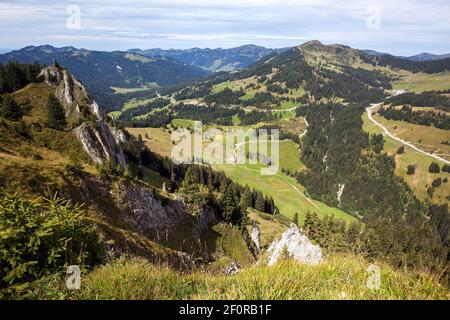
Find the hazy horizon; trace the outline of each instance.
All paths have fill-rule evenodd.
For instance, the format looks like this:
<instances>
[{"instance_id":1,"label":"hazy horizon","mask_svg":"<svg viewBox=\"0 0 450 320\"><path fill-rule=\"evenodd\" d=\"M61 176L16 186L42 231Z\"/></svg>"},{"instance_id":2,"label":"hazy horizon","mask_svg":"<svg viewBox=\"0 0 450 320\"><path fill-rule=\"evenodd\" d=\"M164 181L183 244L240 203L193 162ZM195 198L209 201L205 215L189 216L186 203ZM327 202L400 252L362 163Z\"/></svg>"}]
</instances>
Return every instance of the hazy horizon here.
<instances>
[{"instance_id":1,"label":"hazy horizon","mask_svg":"<svg viewBox=\"0 0 450 320\"><path fill-rule=\"evenodd\" d=\"M5 54L14 51L20 50L30 46L36 47L49 45L56 48L71 47L78 49L84 49L92 51L101 51L110 52L117 51L142 50L149 50L153 49L164 50L184 50L199 49L204 50L208 49L213 50L220 49L224 50L236 48L244 46L257 46L264 47L267 49L281 49L287 47L269 47L258 45L251 43L226 48L224 47L201 47L179 48L174 47L170 48L151 47L145 48L141 48L137 47L125 49L118 49L106 50L78 47L73 45L61 46L54 45L47 43L44 44L29 45L18 48L0 48L0 54ZM449 52L438 53L434 52L426 51L417 52L412 54L404 55L408 57L423 54L433 54L435 55L450 54L450 49ZM380 53L393 54L391 52L387 52L372 48L359 48L351 47L354 49L375 51ZM327 45L339 44L340 45L347 45L344 43L324 43L321 41L322 44ZM299 46L309 41L313 41L314 40L309 40L302 43L292 46L291 47Z\"/></svg>"}]
</instances>

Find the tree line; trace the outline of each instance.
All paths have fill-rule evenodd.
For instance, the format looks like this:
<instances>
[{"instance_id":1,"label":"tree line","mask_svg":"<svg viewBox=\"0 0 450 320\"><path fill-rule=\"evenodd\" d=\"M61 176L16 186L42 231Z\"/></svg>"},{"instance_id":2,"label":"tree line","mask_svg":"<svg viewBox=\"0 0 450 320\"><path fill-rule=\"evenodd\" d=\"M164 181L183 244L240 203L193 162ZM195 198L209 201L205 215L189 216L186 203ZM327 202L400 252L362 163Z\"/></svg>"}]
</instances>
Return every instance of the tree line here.
<instances>
[{"instance_id":1,"label":"tree line","mask_svg":"<svg viewBox=\"0 0 450 320\"><path fill-rule=\"evenodd\" d=\"M392 104L393 106L404 105L410 105L416 107L435 107L440 109L444 111L450 111L450 98L438 91L427 91L418 94L414 93L407 93L394 96L386 100L385 104Z\"/></svg>"},{"instance_id":2,"label":"tree line","mask_svg":"<svg viewBox=\"0 0 450 320\"><path fill-rule=\"evenodd\" d=\"M389 120L404 121L410 123L427 126L433 126L440 129L450 130L450 117L443 112L425 111L414 111L409 105L405 105L400 109L393 107L383 108L383 107L379 109L378 113L384 117Z\"/></svg>"},{"instance_id":3,"label":"tree line","mask_svg":"<svg viewBox=\"0 0 450 320\"><path fill-rule=\"evenodd\" d=\"M41 66L37 63L33 64L21 64L15 61L11 61L6 64L0 64L0 94L7 93L11 93L16 91L20 89L33 82L38 82L38 76L41 70Z\"/></svg>"}]
</instances>

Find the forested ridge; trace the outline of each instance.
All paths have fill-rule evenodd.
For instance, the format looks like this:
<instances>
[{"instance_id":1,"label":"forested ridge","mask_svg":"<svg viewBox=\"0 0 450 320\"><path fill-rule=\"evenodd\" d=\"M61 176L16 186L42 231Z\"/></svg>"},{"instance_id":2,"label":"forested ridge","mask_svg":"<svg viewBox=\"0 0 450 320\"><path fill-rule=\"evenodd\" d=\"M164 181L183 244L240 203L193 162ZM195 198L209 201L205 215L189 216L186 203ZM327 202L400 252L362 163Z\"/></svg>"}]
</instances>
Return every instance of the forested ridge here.
<instances>
[{"instance_id":1,"label":"forested ridge","mask_svg":"<svg viewBox=\"0 0 450 320\"><path fill-rule=\"evenodd\" d=\"M450 229L448 207L444 205L440 207L434 206L428 207L417 199L403 179L394 175L395 163L393 158L381 152L383 140L379 135L370 136L362 130L362 114L365 108L359 105L345 106L333 104L322 104L297 109L297 114L306 117L309 123L308 132L304 138L301 159L307 166L309 170L295 174L300 183L306 187L310 195L329 204L338 206L347 212L359 217L368 226L367 233L374 232L377 236L378 245L384 249L370 249L370 242L364 242L369 246L364 249L373 253L377 251L379 256L385 255L399 265L406 264L414 267L416 259L420 260L418 264L429 267L443 266L448 263L448 252L449 244L448 233ZM415 241L415 250L407 252L408 241ZM433 259L428 266L423 260L425 255ZM342 196L338 200L338 189L344 185ZM391 246L395 243L401 247L394 250ZM426 246L419 245L424 241L430 241ZM421 259L417 255L424 255Z\"/></svg>"},{"instance_id":2,"label":"forested ridge","mask_svg":"<svg viewBox=\"0 0 450 320\"><path fill-rule=\"evenodd\" d=\"M407 104L411 106L420 107L435 107L444 111L450 111L450 98L444 95L444 94L449 92L430 91L426 91L419 94L413 93L406 93L394 96L386 100L385 104L391 104L394 106Z\"/></svg>"}]
</instances>

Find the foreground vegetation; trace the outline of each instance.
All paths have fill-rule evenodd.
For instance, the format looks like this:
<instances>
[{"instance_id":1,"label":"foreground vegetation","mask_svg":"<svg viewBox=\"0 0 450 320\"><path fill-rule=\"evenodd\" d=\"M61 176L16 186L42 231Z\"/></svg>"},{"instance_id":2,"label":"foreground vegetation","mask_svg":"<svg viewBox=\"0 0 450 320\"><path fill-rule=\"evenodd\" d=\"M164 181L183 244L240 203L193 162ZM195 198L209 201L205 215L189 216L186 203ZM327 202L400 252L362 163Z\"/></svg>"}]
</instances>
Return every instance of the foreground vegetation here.
<instances>
[{"instance_id":1,"label":"foreground vegetation","mask_svg":"<svg viewBox=\"0 0 450 320\"><path fill-rule=\"evenodd\" d=\"M95 270L83 279L81 291L73 296L77 299L228 299L262 299L273 300L296 299L449 299L448 291L438 283L436 278L429 275L404 271L396 271L384 264L379 265L381 272L381 287L377 290L369 289L367 285L371 275L367 270L369 263L359 256L336 255L328 257L326 261L317 266L300 265L293 261L286 260L272 267L251 267L234 276L215 275L200 273L181 275L167 268L155 267L141 258L119 259Z\"/></svg>"}]
</instances>

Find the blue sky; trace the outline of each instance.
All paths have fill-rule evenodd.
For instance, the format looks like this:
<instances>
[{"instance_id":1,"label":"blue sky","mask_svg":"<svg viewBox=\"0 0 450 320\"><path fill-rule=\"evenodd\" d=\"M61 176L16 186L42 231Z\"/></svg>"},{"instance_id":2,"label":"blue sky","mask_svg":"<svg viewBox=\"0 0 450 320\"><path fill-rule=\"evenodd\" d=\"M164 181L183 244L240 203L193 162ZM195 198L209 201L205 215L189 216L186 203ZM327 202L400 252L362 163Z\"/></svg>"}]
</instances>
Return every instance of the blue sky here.
<instances>
[{"instance_id":1,"label":"blue sky","mask_svg":"<svg viewBox=\"0 0 450 320\"><path fill-rule=\"evenodd\" d=\"M320 0L194 0L189 1L171 0L122 1L86 0L61 1L56 0L0 0L0 48L19 48L29 45L51 44L57 46L71 46L103 50L122 50L132 48L165 48L218 47L227 48L250 43L270 47L281 47L297 45L316 38L326 44L339 43L362 49L371 49L399 55L411 55L426 51L434 53L450 53L450 1L446 0L382 0L342 1ZM68 12L68 5L75 5L75 11ZM78 21L77 9L80 13Z\"/></svg>"}]
</instances>

